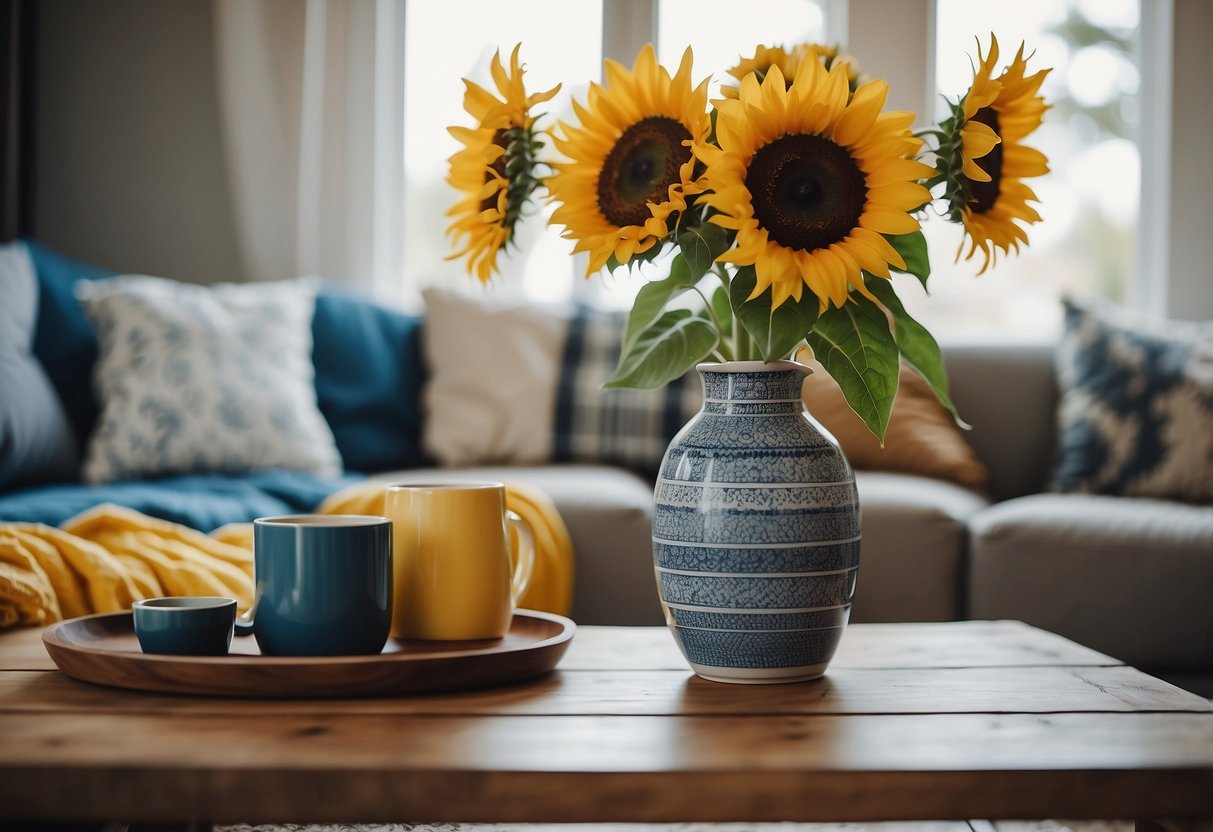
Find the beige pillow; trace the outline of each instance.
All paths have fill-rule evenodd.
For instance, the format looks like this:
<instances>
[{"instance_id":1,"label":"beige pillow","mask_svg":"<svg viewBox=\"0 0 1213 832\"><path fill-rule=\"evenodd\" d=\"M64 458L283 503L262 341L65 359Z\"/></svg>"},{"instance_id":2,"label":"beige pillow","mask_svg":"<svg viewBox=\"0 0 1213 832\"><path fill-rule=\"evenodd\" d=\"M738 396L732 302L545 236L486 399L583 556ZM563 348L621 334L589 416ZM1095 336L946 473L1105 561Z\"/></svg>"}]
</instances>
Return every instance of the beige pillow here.
<instances>
[{"instance_id":1,"label":"beige pillow","mask_svg":"<svg viewBox=\"0 0 1213 832\"><path fill-rule=\"evenodd\" d=\"M429 376L423 395L424 422L423 443L426 453L442 465L537 464L551 460L556 388L568 323L567 315L539 305L473 297L449 290L427 289L423 293L427 312L422 334Z\"/></svg>"},{"instance_id":2,"label":"beige pillow","mask_svg":"<svg viewBox=\"0 0 1213 832\"><path fill-rule=\"evenodd\" d=\"M810 412L837 440L854 468L908 473L953 481L968 486L979 487L985 484L988 472L975 455L950 415L939 403L926 381L915 371L903 365L900 374L899 391L892 410L883 448L857 415L848 406L838 385L817 362L811 362L814 373L807 378L803 390L803 398Z\"/></svg>"}]
</instances>

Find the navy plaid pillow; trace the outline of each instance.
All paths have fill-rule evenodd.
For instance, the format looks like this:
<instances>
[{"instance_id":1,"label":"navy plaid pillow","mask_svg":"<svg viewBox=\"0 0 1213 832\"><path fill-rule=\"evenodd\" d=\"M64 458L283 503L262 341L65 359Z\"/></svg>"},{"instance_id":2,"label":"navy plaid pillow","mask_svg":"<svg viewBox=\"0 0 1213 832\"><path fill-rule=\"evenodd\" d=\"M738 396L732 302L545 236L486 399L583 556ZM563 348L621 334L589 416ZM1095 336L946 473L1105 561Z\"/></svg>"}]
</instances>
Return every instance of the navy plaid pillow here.
<instances>
[{"instance_id":1,"label":"navy plaid pillow","mask_svg":"<svg viewBox=\"0 0 1213 832\"><path fill-rule=\"evenodd\" d=\"M665 450L676 433L700 408L702 397L699 375L693 371L661 390L626 390L602 388L614 372L621 349L626 315L579 308L571 319L562 358L556 397L553 457L555 461L613 464L652 474L658 470Z\"/></svg>"}]
</instances>

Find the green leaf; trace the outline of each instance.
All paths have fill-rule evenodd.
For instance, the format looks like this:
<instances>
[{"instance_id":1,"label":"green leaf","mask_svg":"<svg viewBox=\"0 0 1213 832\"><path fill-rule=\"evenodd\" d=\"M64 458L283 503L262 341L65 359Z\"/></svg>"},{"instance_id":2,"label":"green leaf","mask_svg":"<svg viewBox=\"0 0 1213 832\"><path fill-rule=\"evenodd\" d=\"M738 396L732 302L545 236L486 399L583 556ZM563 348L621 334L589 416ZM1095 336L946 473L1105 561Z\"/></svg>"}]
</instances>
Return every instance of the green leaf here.
<instances>
[{"instance_id":1,"label":"green leaf","mask_svg":"<svg viewBox=\"0 0 1213 832\"><path fill-rule=\"evenodd\" d=\"M726 338L732 336L732 322L733 316L728 289L723 286L718 286L710 299L711 310L715 320L720 322L722 330L721 335Z\"/></svg>"},{"instance_id":2,"label":"green leaf","mask_svg":"<svg viewBox=\"0 0 1213 832\"><path fill-rule=\"evenodd\" d=\"M663 314L666 304L676 296L691 289L696 281L691 279L689 266L683 255L677 255L673 258L669 276L663 280L646 283L639 291L629 314L625 329L623 350L625 354L634 341Z\"/></svg>"},{"instance_id":3,"label":"green leaf","mask_svg":"<svg viewBox=\"0 0 1213 832\"><path fill-rule=\"evenodd\" d=\"M615 373L605 386L609 388L659 388L680 377L706 357L716 345L718 336L710 322L686 309L667 311L637 338L623 353Z\"/></svg>"},{"instance_id":4,"label":"green leaf","mask_svg":"<svg viewBox=\"0 0 1213 832\"><path fill-rule=\"evenodd\" d=\"M938 344L928 330L908 314L889 281L878 277L867 276L865 282L869 289L892 314L894 325L893 334L898 348L905 359L928 383L941 403L952 415L957 424L966 429L970 428L959 416L949 394L948 379Z\"/></svg>"},{"instance_id":5,"label":"green leaf","mask_svg":"<svg viewBox=\"0 0 1213 832\"><path fill-rule=\"evenodd\" d=\"M807 340L816 357L839 385L848 403L882 444L898 385L899 362L898 349L884 312L874 303L862 295L852 294L852 300L840 308L830 307L820 316Z\"/></svg>"},{"instance_id":6,"label":"green leaf","mask_svg":"<svg viewBox=\"0 0 1213 832\"><path fill-rule=\"evenodd\" d=\"M754 266L739 267L730 284L731 303L737 317L751 337L764 362L787 357L813 327L818 315L819 302L811 292L805 292L800 301L790 299L775 310L771 310L772 292L769 288L752 300L747 300L756 286L756 277Z\"/></svg>"},{"instance_id":7,"label":"green leaf","mask_svg":"<svg viewBox=\"0 0 1213 832\"><path fill-rule=\"evenodd\" d=\"M730 246L727 230L713 223L705 222L700 225L688 227L677 235L676 242L689 266L692 277L696 281L710 270L716 258Z\"/></svg>"},{"instance_id":8,"label":"green leaf","mask_svg":"<svg viewBox=\"0 0 1213 832\"><path fill-rule=\"evenodd\" d=\"M904 235L886 235L886 239L901 256L906 264L905 272L916 276L925 288L930 274L930 266L927 245L923 231L918 231L913 233Z\"/></svg>"}]
</instances>

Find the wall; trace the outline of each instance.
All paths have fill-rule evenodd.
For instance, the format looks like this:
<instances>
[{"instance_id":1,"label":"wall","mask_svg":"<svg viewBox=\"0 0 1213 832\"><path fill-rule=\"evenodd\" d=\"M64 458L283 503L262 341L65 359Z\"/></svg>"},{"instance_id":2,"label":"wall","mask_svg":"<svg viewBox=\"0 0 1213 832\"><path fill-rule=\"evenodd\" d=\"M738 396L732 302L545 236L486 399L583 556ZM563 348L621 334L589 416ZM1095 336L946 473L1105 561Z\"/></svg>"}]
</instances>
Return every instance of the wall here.
<instances>
[{"instance_id":1,"label":"wall","mask_svg":"<svg viewBox=\"0 0 1213 832\"><path fill-rule=\"evenodd\" d=\"M1208 88L1213 75L1213 51L1208 47L1213 34L1213 4L1203 0L1174 0L1173 48L1174 46L1170 175L1171 188L1169 274L1165 311L1173 317L1196 320L1213 320L1213 234L1209 231L1213 217L1213 167L1209 159L1209 137L1213 135L1213 97Z\"/></svg>"},{"instance_id":2,"label":"wall","mask_svg":"<svg viewBox=\"0 0 1213 832\"><path fill-rule=\"evenodd\" d=\"M211 5L209 0L106 0L102 2L42 0L38 4L34 235L45 243L78 258L120 270L156 274L197 282L241 279L237 246L230 212L216 101Z\"/></svg>"}]
</instances>

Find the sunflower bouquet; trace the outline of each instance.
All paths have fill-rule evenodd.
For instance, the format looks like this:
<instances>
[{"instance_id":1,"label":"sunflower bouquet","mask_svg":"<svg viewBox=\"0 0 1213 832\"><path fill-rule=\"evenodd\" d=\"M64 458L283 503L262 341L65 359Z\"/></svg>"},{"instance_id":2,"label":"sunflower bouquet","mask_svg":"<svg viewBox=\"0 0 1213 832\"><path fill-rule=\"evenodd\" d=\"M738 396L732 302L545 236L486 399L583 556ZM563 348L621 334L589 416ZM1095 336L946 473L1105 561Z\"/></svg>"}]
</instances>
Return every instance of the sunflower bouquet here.
<instances>
[{"instance_id":1,"label":"sunflower bouquet","mask_svg":"<svg viewBox=\"0 0 1213 832\"><path fill-rule=\"evenodd\" d=\"M932 207L965 228L957 258L982 256L981 271L1029 241L1020 223L1037 223L1036 196L1022 180L1048 172L1044 155L1023 143L1048 108L1038 91L1048 69L1029 75L1023 48L997 75L998 43L992 35L987 54L979 52L971 88L949 105L950 115L940 125L915 133L913 112L885 111L888 83L860 76L853 60L834 48L808 43L794 48L763 47L731 69L720 99L708 101L708 79L694 85L689 47L673 76L658 63L651 45L642 50L631 69L607 59L602 84L590 84L585 103L572 103L576 121L540 130L533 109L560 89L527 95L517 46L506 69L497 55L491 65L496 94L466 79L465 107L477 126L449 128L464 147L451 158L449 181L463 197L450 210L452 234L471 272L486 283L541 186L555 207L550 218L588 259L587 276L668 256L668 275L642 285L627 320L619 364L608 386L654 388L674 381L704 359L776 361L806 347L838 383L848 403L882 441L904 362L925 377L943 405L954 413L938 345L926 329L907 314L890 281L893 272L911 274L926 285L931 269L920 221ZM542 160L548 139L561 158Z\"/></svg>"}]
</instances>

